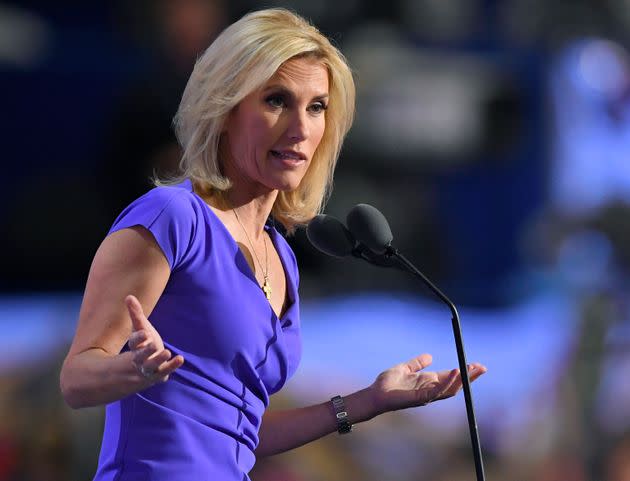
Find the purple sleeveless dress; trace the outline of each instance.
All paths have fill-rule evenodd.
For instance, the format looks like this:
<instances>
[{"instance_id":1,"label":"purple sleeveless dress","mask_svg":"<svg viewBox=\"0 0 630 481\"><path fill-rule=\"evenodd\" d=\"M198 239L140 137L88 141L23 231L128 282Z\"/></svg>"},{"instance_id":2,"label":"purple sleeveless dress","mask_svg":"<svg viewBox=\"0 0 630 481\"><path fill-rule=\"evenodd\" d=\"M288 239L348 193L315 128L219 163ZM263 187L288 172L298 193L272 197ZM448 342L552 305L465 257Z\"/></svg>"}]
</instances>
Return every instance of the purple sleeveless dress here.
<instances>
[{"instance_id":1,"label":"purple sleeveless dress","mask_svg":"<svg viewBox=\"0 0 630 481\"><path fill-rule=\"evenodd\" d=\"M116 220L110 232L133 226L143 226L151 232L164 253L171 268L170 278L161 297L150 316L150 320L162 337L166 348L185 357L185 364L172 374L167 382L158 384L107 406L103 439L95 481L243 481L254 464L262 415L269 402L269 396L280 389L297 368L301 354L297 264L293 253L283 237L271 225L266 228L278 252L285 270L289 306L282 318L277 318L231 234L205 202L193 192L190 180L176 186L154 188L127 207Z\"/></svg>"}]
</instances>

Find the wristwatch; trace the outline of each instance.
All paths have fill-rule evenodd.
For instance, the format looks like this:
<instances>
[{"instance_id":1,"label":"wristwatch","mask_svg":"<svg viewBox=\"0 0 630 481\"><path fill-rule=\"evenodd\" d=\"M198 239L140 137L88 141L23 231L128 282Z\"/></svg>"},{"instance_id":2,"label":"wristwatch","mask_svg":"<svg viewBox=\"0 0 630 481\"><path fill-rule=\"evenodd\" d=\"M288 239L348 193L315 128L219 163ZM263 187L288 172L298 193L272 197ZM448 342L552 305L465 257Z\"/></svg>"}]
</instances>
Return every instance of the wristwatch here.
<instances>
[{"instance_id":1,"label":"wristwatch","mask_svg":"<svg viewBox=\"0 0 630 481\"><path fill-rule=\"evenodd\" d=\"M352 430L352 425L348 419L348 414L346 410L344 401L342 397L336 394L331 400L336 420L337 430L340 435L350 433Z\"/></svg>"}]
</instances>

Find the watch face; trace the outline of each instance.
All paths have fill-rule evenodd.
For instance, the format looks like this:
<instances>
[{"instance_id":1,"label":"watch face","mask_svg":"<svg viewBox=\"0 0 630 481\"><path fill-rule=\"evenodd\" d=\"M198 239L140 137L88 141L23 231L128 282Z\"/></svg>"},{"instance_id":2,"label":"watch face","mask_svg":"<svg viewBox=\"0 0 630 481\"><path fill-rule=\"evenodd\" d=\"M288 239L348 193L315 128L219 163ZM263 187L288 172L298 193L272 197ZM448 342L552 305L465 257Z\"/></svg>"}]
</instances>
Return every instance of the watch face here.
<instances>
[{"instance_id":1,"label":"watch face","mask_svg":"<svg viewBox=\"0 0 630 481\"><path fill-rule=\"evenodd\" d=\"M338 430L339 434L346 434L351 432L352 430L352 425L349 421L345 421L338 424Z\"/></svg>"},{"instance_id":2,"label":"watch face","mask_svg":"<svg viewBox=\"0 0 630 481\"><path fill-rule=\"evenodd\" d=\"M348 414L345 410L343 399L341 396L336 396L331 399L335 413L335 416L337 420L337 430L339 434L346 434L352 431L352 424L347 420Z\"/></svg>"}]
</instances>

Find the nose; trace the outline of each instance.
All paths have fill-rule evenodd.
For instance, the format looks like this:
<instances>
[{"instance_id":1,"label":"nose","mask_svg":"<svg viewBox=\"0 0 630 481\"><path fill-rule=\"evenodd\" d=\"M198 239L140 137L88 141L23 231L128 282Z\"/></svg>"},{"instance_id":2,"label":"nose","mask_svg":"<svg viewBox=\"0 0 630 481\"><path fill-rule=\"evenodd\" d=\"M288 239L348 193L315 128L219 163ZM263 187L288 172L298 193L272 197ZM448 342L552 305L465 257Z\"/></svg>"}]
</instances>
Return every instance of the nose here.
<instances>
[{"instance_id":1,"label":"nose","mask_svg":"<svg viewBox=\"0 0 630 481\"><path fill-rule=\"evenodd\" d=\"M309 128L307 114L306 112L296 112L291 116L287 130L287 134L290 139L295 142L300 142L307 139L309 135Z\"/></svg>"}]
</instances>

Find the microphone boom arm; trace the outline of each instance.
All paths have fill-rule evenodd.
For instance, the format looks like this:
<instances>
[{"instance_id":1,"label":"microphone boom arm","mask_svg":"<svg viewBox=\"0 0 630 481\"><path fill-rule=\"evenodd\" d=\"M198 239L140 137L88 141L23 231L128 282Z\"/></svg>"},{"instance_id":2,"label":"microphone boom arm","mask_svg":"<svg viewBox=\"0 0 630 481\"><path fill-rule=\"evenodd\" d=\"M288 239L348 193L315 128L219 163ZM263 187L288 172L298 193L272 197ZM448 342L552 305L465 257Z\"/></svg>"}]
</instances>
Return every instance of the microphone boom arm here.
<instances>
[{"instance_id":1,"label":"microphone boom arm","mask_svg":"<svg viewBox=\"0 0 630 481\"><path fill-rule=\"evenodd\" d=\"M395 256L391 256L375 253L364 245L358 242L351 252L351 255L379 267L392 267L407 272L408 270Z\"/></svg>"},{"instance_id":2,"label":"microphone boom arm","mask_svg":"<svg viewBox=\"0 0 630 481\"><path fill-rule=\"evenodd\" d=\"M408 260L393 247L388 246L386 251L381 257L397 262L398 266L419 278L429 289L449 307L452 315L452 325L463 388L469 428L473 452L477 481L485 481L482 455L474 409L465 353L459 315L453 302L419 270Z\"/></svg>"}]
</instances>

